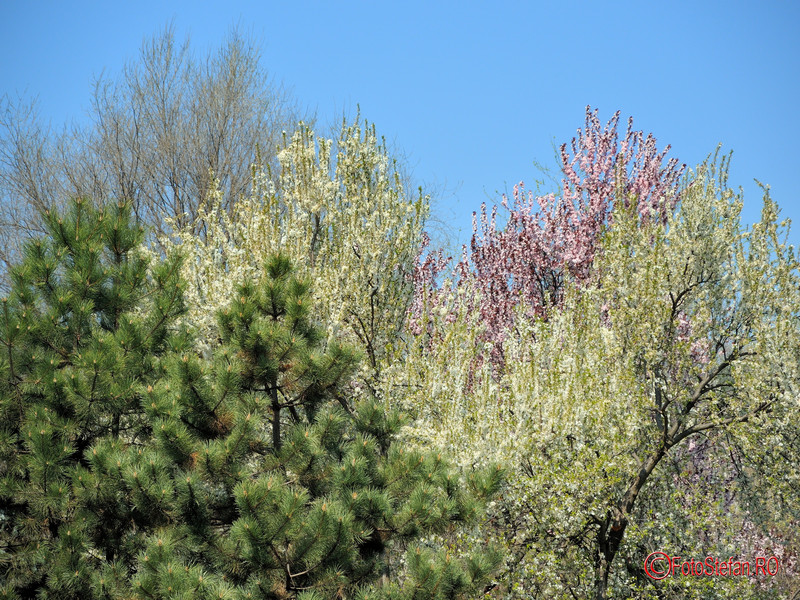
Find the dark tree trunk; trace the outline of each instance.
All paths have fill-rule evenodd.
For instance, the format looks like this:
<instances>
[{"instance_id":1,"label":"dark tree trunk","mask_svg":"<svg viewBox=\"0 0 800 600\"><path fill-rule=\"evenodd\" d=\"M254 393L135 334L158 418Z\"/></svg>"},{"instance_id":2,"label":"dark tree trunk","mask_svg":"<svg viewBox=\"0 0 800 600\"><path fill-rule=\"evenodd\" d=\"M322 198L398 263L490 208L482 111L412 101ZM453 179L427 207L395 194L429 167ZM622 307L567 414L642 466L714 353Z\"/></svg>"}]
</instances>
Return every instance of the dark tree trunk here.
<instances>
[{"instance_id":1,"label":"dark tree trunk","mask_svg":"<svg viewBox=\"0 0 800 600\"><path fill-rule=\"evenodd\" d=\"M604 521L600 522L597 535L595 562L595 600L605 600L607 596L608 581L612 564L621 544L628 521L628 516L634 507L636 499L650 475L665 455L669 448L666 444L661 444L658 449L643 462L636 476L620 501L609 510Z\"/></svg>"},{"instance_id":2,"label":"dark tree trunk","mask_svg":"<svg viewBox=\"0 0 800 600\"><path fill-rule=\"evenodd\" d=\"M272 436L273 446L276 451L280 450L281 446L280 429L280 413L281 407L279 402L277 385L272 385L270 389L271 404L273 413L272 418Z\"/></svg>"}]
</instances>

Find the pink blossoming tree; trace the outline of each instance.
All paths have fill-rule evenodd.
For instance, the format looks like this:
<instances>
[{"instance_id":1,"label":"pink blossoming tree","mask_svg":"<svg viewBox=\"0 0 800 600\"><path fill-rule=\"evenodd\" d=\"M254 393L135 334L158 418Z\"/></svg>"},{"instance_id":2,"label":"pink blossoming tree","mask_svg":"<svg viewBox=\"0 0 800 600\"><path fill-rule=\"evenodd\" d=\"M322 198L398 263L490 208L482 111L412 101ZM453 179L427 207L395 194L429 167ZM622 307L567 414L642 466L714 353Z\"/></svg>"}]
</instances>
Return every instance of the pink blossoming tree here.
<instances>
[{"instance_id":1,"label":"pink blossoming tree","mask_svg":"<svg viewBox=\"0 0 800 600\"><path fill-rule=\"evenodd\" d=\"M502 343L513 327L519 310L529 317L546 317L550 308L562 304L565 280L569 279L581 285L588 283L601 236L608 225L614 204L634 205L642 221L656 220L663 223L677 202L679 181L684 169L675 158L666 159L670 146L658 151L655 137L633 129L633 119L629 119L625 137L620 141L618 129L619 112L603 127L596 112L587 105L585 127L579 130L570 145L563 144L560 151L563 175L561 195L534 196L521 182L514 187L511 201L504 195L500 204L508 213L507 223L499 228L496 205L489 214L484 202L479 214L473 214L473 234L469 252L465 251L455 270L456 287L468 283L485 328L484 340L489 342L492 361L496 369L502 365ZM411 314L411 331L420 332L425 310L445 303L436 287L436 280L448 265L441 252L419 257L415 271L416 295Z\"/></svg>"},{"instance_id":2,"label":"pink blossoming tree","mask_svg":"<svg viewBox=\"0 0 800 600\"><path fill-rule=\"evenodd\" d=\"M780 598L791 589L778 580L698 582L649 580L642 566L645 555L658 550L705 558L710 552L747 559L756 551L780 554L790 580L798 558L797 539L788 535L800 514L800 431L797 426L800 392L800 260L785 242L786 224L779 222L777 206L766 193L761 221L749 230L740 223L742 198L727 187L727 160L708 160L691 179L681 179L683 168L656 148L654 137L631 131L620 142L616 115L604 128L590 109L585 128L562 154L563 183L561 195L536 198L521 186L501 202L509 217L501 227L496 208L476 215L472 243L446 278L447 261L439 251L419 255L415 272L416 295L409 318L411 345L396 386L419 418L410 438L454 451L465 468L496 460L513 471L508 491L489 520L510 551L506 581L497 588L510 597L539 598L596 597L693 598L712 590L716 598Z\"/></svg>"}]
</instances>

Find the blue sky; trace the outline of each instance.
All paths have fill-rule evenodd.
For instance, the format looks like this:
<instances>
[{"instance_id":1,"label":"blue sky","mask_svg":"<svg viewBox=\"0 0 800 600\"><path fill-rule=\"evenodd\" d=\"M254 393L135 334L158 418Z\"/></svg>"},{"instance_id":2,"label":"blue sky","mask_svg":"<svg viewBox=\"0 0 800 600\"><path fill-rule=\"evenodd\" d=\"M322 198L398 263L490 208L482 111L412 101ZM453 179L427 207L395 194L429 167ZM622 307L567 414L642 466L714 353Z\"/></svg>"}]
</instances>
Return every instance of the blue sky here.
<instances>
[{"instance_id":1,"label":"blue sky","mask_svg":"<svg viewBox=\"0 0 800 600\"><path fill-rule=\"evenodd\" d=\"M800 139L800 2L492 2L238 2L58 2L4 0L0 14L0 94L38 96L42 115L55 125L85 118L93 76L117 72L126 60L135 59L143 39L173 23L179 40L188 34L197 53L217 47L234 25L262 47L264 66L324 122L337 121L343 111L353 115L357 104L382 135L404 150L417 180L437 191L436 216L455 230L458 241L468 240L472 211L522 180L531 183L542 176L533 162L557 168L553 145L568 141L583 123L586 104L598 108L604 122L617 110L634 118L635 128L654 133L660 145L672 144L671 155L693 166L721 144L734 152L730 182L745 189L745 221L758 219L761 195L752 178L768 183L784 215L796 224L789 241L800 247L800 191L797 143Z\"/></svg>"}]
</instances>

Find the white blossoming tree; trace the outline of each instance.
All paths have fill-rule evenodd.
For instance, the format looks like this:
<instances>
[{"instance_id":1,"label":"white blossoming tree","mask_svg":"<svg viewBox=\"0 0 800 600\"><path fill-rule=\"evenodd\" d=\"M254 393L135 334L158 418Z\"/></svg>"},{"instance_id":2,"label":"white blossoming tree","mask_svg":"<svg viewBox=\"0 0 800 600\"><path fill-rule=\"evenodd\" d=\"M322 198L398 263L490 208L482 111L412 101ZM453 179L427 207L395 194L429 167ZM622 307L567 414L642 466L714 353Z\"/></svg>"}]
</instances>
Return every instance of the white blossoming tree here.
<instances>
[{"instance_id":1,"label":"white blossoming tree","mask_svg":"<svg viewBox=\"0 0 800 600\"><path fill-rule=\"evenodd\" d=\"M412 197L404 187L398 166L372 125L358 121L343 124L336 141L319 138L303 124L293 136L286 136L278 156L281 173L254 172L252 195L239 201L229 215L217 202L201 212L198 221L179 230L174 244L187 258L182 276L190 283L186 301L191 308L187 319L212 346L218 338L215 319L216 310L230 303L236 281L261 279L265 258L278 251L296 262L299 276L313 279L318 320L328 324L328 335L337 334L360 349L366 358L361 380L370 386L401 333L413 287L409 274L420 245L423 225L429 213L429 198L420 192Z\"/></svg>"},{"instance_id":2,"label":"white blossoming tree","mask_svg":"<svg viewBox=\"0 0 800 600\"><path fill-rule=\"evenodd\" d=\"M428 281L427 308L419 309L407 360L394 365L392 376L398 399L404 398L419 419L408 434L422 445L453 449L464 467L499 461L514 471L504 498L488 516L487 530L504 539L509 552L506 577L497 590L511 598L633 598L780 597L797 591L800 496L800 265L793 249L785 244L786 225L778 222L778 206L765 194L762 221L747 231L740 223L741 197L725 187L727 164L709 161L681 187L678 203L662 219L643 219L634 202L615 200L589 274L577 281L565 276L562 303L545 315L532 315L521 302L511 328L504 333L502 366L474 359L489 346L480 310L480 283L464 276L437 288ZM655 551L704 560L707 556L748 560L763 554L779 556L782 570L776 577L684 577L679 574L658 581L646 576L644 558Z\"/></svg>"}]
</instances>

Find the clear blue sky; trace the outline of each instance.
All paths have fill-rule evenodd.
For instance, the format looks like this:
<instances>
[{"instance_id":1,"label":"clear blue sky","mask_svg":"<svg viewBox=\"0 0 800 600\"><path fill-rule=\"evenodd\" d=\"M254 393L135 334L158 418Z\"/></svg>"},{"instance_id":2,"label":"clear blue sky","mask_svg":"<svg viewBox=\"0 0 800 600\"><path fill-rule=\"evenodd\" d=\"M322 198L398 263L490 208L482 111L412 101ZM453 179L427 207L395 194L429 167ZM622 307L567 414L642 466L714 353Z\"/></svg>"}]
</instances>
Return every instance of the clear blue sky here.
<instances>
[{"instance_id":1,"label":"clear blue sky","mask_svg":"<svg viewBox=\"0 0 800 600\"><path fill-rule=\"evenodd\" d=\"M48 2L33 0L4 0L0 9L0 94L39 96L41 113L55 125L85 116L93 76L118 71L127 59L135 59L142 41L173 21L179 39L189 34L196 53L217 47L233 25L252 37L262 46L264 66L325 123L356 107L409 157L416 178L438 190L437 215L468 239L472 211L521 180L531 182L540 177L533 161L556 167L552 144L568 141L583 122L586 104L599 108L603 122L617 110L634 117L636 128L655 133L660 145L672 144L672 155L693 166L721 144L734 153L730 183L746 189L745 221L757 220L761 195L752 178L768 183L784 214L795 222L790 241L800 247L800 170L797 145L800 140L800 2L560 2L360 2L188 2Z\"/></svg>"}]
</instances>

